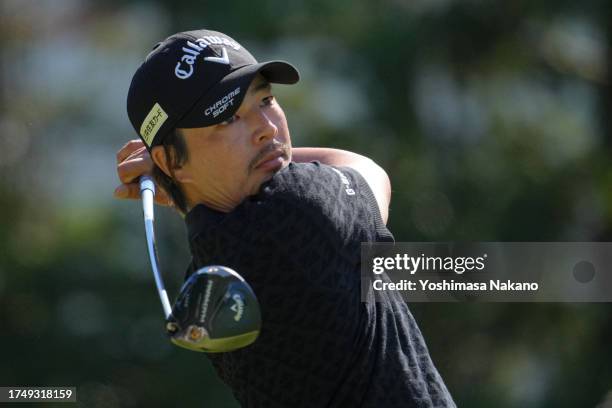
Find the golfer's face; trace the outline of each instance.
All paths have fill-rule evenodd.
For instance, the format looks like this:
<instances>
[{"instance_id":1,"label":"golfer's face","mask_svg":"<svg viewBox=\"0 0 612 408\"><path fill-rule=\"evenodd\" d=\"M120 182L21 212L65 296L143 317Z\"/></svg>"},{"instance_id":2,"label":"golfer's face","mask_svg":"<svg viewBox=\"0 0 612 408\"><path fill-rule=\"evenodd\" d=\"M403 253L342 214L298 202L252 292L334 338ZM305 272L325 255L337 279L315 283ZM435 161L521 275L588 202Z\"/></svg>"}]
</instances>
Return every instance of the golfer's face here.
<instances>
[{"instance_id":1,"label":"golfer's face","mask_svg":"<svg viewBox=\"0 0 612 408\"><path fill-rule=\"evenodd\" d=\"M272 177L274 173L288 164L291 158L291 144L285 114L272 95L270 85L259 74L251 84L241 105L233 117L219 125L194 129L182 129L189 154L189 160L183 167L184 171L188 172L192 180L192 185L204 197L212 195L225 197L238 203L248 196L257 193L261 184Z\"/></svg>"}]
</instances>

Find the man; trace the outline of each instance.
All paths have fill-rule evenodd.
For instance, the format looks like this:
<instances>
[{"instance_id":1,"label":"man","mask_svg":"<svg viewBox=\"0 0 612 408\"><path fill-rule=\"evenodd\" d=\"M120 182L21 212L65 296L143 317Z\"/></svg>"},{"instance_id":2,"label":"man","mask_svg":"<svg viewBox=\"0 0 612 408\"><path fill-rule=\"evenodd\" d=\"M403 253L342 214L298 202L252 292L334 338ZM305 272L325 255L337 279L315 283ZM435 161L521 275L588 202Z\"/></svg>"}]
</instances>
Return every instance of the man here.
<instances>
[{"instance_id":1,"label":"man","mask_svg":"<svg viewBox=\"0 0 612 408\"><path fill-rule=\"evenodd\" d=\"M233 352L208 355L221 378L232 388L235 398L246 407L454 407L454 403L431 360L418 327L402 299L390 294L379 302L360 302L360 243L394 240L386 225L391 190L387 174L370 159L351 152L319 148L293 148L285 115L273 95L270 83L293 84L300 78L296 69L288 63L278 61L259 63L235 40L219 32L200 30L175 34L157 45L134 75L128 97L128 117L143 141L132 141L119 151L117 170L122 183L114 194L120 198L138 198L137 177L152 170L157 183L168 193L159 200L173 205L185 216L192 259L188 274L206 265L219 264L238 270L254 289L262 308L262 332L254 344Z\"/></svg>"}]
</instances>

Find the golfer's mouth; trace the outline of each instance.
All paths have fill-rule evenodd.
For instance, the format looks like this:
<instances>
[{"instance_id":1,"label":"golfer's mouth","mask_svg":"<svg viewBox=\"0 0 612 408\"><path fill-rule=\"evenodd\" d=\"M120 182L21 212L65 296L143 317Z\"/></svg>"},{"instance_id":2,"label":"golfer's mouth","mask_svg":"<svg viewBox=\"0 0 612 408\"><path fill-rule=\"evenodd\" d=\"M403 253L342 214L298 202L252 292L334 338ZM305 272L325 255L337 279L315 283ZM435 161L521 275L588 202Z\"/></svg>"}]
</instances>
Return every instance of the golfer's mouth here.
<instances>
[{"instance_id":1,"label":"golfer's mouth","mask_svg":"<svg viewBox=\"0 0 612 408\"><path fill-rule=\"evenodd\" d=\"M272 151L266 154L257 162L253 168L254 170L273 171L278 171L283 165L284 161L288 159L288 155L286 154L285 150L281 148Z\"/></svg>"}]
</instances>

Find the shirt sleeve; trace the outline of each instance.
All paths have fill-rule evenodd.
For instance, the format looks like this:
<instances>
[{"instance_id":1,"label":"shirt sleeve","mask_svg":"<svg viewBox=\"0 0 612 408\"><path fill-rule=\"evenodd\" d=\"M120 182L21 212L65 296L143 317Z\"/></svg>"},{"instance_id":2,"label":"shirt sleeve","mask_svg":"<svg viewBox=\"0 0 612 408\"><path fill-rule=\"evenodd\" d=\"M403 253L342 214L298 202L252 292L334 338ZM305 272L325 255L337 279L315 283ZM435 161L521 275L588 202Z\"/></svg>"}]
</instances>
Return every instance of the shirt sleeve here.
<instances>
[{"instance_id":1,"label":"shirt sleeve","mask_svg":"<svg viewBox=\"0 0 612 408\"><path fill-rule=\"evenodd\" d=\"M376 242L394 242L394 237L383 221L379 206L375 196L369 185L363 176L355 169L347 167L338 167L337 169L343 173L349 178L358 186L357 189L363 196L364 203L367 203L371 211L376 231Z\"/></svg>"},{"instance_id":2,"label":"shirt sleeve","mask_svg":"<svg viewBox=\"0 0 612 408\"><path fill-rule=\"evenodd\" d=\"M338 239L347 244L352 241L390 240L392 236L383 223L376 199L368 184L358 171L347 167L335 167L324 165L318 162L293 164L262 192L275 200L275 204L281 207L291 207L295 209L295 223L305 229L312 229L309 225L314 224L318 226L319 239ZM299 234L295 234L295 239L300 240ZM371 232L376 232L376 236L371 236Z\"/></svg>"}]
</instances>

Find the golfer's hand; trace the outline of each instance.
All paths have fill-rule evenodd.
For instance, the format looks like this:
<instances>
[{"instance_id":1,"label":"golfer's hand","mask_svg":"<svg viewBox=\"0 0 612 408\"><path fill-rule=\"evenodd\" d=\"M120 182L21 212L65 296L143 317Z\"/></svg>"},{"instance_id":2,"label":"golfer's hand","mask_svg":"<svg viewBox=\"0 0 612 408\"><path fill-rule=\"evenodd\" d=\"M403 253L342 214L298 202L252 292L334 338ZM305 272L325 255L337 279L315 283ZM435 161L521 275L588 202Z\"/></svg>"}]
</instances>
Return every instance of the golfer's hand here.
<instances>
[{"instance_id":1,"label":"golfer's hand","mask_svg":"<svg viewBox=\"0 0 612 408\"><path fill-rule=\"evenodd\" d=\"M141 175L152 173L153 165L151 158L144 144L140 139L130 141L121 148L117 153L116 157L118 177L122 184L117 187L114 192L115 197L121 199L140 199L140 189L138 180ZM172 206L172 202L164 190L156 186L155 203L166 206Z\"/></svg>"}]
</instances>

